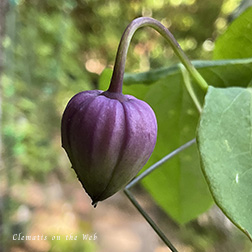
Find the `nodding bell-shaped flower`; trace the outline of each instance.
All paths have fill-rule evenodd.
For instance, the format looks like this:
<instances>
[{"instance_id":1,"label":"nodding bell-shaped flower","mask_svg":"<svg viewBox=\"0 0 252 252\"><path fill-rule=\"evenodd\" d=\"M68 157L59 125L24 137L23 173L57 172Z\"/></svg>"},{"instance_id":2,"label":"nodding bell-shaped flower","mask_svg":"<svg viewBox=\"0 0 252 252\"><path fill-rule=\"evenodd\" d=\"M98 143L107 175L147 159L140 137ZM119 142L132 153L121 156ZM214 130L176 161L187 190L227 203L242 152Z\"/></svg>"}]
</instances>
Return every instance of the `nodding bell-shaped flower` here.
<instances>
[{"instance_id":1,"label":"nodding bell-shaped flower","mask_svg":"<svg viewBox=\"0 0 252 252\"><path fill-rule=\"evenodd\" d=\"M123 78L128 47L131 39L136 29L142 26L155 22L152 18L140 18L133 21L126 29L121 39L118 49L112 78L108 90L104 92L99 90L86 91L78 93L69 101L63 114L61 127L62 145L66 152L78 177L84 188L92 200L92 204L96 206L97 202L104 200L114 194L125 186L133 179L148 160L155 146L157 135L157 122L154 112L148 104L130 95L122 95Z\"/></svg>"},{"instance_id":2,"label":"nodding bell-shaped flower","mask_svg":"<svg viewBox=\"0 0 252 252\"><path fill-rule=\"evenodd\" d=\"M155 146L157 134L157 124L155 115L150 106L143 101L139 100L132 96L122 94L123 77L127 53L130 42L133 35L137 29L146 26L150 26L160 33L168 42L183 64L202 89L206 92L208 88L208 84L206 82L193 66L169 30L156 20L148 17L141 17L132 21L125 30L121 39L118 49L113 73L109 88L106 92L98 90L86 91L77 94L70 100L63 114L61 129L62 139L62 146L66 151L74 169L82 185L93 201L92 204L96 206L97 202L105 199L111 196L133 179L148 160Z\"/></svg>"},{"instance_id":3,"label":"nodding bell-shaped flower","mask_svg":"<svg viewBox=\"0 0 252 252\"><path fill-rule=\"evenodd\" d=\"M126 185L140 170L148 160L155 146L157 134L157 124L155 114L149 105L143 101L139 100L132 96L107 91L93 90L78 93L70 100L64 112L62 120L62 145L66 152L78 177L84 188L92 200L93 205L111 196Z\"/></svg>"}]
</instances>

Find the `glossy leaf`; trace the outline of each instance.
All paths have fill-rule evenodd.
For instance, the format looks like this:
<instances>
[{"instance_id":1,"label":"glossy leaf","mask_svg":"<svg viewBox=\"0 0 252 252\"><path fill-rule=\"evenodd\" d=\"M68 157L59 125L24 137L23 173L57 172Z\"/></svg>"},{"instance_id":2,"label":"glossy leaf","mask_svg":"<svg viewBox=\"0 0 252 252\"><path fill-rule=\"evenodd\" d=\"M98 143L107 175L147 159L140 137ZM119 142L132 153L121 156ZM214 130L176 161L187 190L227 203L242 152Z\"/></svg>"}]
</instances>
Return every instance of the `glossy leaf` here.
<instances>
[{"instance_id":1,"label":"glossy leaf","mask_svg":"<svg viewBox=\"0 0 252 252\"><path fill-rule=\"evenodd\" d=\"M252 89L235 87L225 89L209 87L199 125L197 139L204 173L216 202L226 215L241 229L249 236L252 236L252 166Z\"/></svg>"}]
</instances>

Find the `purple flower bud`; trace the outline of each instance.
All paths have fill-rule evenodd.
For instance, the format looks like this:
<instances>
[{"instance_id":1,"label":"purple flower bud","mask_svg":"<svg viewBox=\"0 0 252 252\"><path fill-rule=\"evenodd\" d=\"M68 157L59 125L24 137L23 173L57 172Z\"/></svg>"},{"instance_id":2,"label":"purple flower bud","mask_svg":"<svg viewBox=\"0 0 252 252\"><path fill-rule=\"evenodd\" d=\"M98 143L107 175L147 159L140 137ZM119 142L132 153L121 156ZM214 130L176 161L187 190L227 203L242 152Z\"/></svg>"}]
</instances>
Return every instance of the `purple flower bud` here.
<instances>
[{"instance_id":1,"label":"purple flower bud","mask_svg":"<svg viewBox=\"0 0 252 252\"><path fill-rule=\"evenodd\" d=\"M62 145L66 152L78 177L84 188L91 198L94 204L111 196L126 185L140 170L148 160L155 146L157 133L157 124L155 114L148 104L129 95L124 95L107 91L93 90L78 93L70 100L63 114L61 129L62 139Z\"/></svg>"}]
</instances>

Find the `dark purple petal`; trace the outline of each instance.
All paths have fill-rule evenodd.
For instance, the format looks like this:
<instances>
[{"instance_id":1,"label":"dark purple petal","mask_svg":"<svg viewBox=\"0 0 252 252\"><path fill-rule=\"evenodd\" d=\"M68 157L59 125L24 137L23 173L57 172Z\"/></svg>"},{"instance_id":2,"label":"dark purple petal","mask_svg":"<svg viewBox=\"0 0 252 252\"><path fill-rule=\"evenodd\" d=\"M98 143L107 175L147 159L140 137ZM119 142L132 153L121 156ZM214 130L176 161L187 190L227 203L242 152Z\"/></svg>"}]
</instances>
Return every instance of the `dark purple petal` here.
<instances>
[{"instance_id":1,"label":"dark purple petal","mask_svg":"<svg viewBox=\"0 0 252 252\"><path fill-rule=\"evenodd\" d=\"M148 160L155 146L157 133L157 124L155 114L148 104L129 95L116 94L97 90L82 92L76 95L69 101L62 118L62 144L68 155L74 169L83 186L92 199L94 203L105 199L114 194L128 183L140 170Z\"/></svg>"}]
</instances>

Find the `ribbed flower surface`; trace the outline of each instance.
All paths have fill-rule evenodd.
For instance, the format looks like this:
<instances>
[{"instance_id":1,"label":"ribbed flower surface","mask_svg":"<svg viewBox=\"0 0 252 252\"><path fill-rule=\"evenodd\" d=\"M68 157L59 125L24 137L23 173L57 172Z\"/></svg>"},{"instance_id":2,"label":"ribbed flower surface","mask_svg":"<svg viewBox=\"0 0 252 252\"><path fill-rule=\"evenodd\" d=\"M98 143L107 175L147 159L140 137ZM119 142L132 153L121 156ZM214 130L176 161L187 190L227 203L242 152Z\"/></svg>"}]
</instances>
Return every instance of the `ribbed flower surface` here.
<instances>
[{"instance_id":1,"label":"ribbed flower surface","mask_svg":"<svg viewBox=\"0 0 252 252\"><path fill-rule=\"evenodd\" d=\"M132 96L105 92L98 90L80 92L70 100L64 112L62 119L62 146L66 151L74 169L79 179L86 191L92 199L94 204L109 197L125 186L140 170L148 160L155 146L157 133L157 124L155 114L148 104Z\"/></svg>"}]
</instances>

